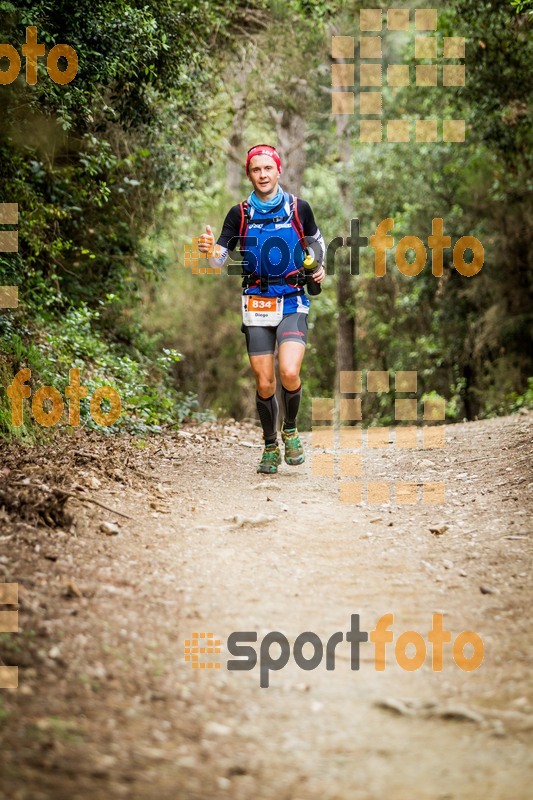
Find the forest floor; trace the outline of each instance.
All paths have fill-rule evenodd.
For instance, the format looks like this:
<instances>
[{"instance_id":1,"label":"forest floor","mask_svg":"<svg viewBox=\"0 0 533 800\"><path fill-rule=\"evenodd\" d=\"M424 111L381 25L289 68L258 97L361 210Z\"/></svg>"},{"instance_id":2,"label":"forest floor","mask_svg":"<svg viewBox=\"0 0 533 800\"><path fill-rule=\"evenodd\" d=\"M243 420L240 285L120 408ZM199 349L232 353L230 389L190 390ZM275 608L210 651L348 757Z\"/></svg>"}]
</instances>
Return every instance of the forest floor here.
<instances>
[{"instance_id":1,"label":"forest floor","mask_svg":"<svg viewBox=\"0 0 533 800\"><path fill-rule=\"evenodd\" d=\"M220 799L262 800L521 800L531 796L533 708L529 619L532 526L530 519L532 414L446 426L446 446L437 450L364 450L364 481L445 481L445 505L354 505L340 501L339 478L313 476L310 434L304 435L308 459L300 468L281 467L278 476L258 476L254 470L260 454L258 430L250 425L205 423L144 441L81 432L60 435L51 447L3 446L0 468L0 581L19 583L19 633L0 634L2 663L19 666L19 688L0 690L0 796L3 800ZM332 633L349 631L351 614L359 614L361 629L371 631L386 613L394 614L394 642L386 644L386 670L375 670L373 642L361 643L360 670L350 670L350 647L345 636L336 649L335 669L304 671L293 662L292 647L299 633L313 631L325 645ZM445 645L443 670L433 671L429 644L426 661L415 671L404 670L395 660L395 644L402 631L417 630L427 640L434 613L442 613L453 640L464 630L478 632L486 653L480 668L468 673L454 664L451 644ZM228 671L227 639L233 631L257 631L256 651L271 630L285 634L292 653L285 668L270 672L270 687L260 688L259 665L248 671ZM221 642L222 655L209 656L222 667L193 669L184 658L184 643L195 632L212 632ZM89 497L114 510L66 496L53 487Z\"/></svg>"}]
</instances>

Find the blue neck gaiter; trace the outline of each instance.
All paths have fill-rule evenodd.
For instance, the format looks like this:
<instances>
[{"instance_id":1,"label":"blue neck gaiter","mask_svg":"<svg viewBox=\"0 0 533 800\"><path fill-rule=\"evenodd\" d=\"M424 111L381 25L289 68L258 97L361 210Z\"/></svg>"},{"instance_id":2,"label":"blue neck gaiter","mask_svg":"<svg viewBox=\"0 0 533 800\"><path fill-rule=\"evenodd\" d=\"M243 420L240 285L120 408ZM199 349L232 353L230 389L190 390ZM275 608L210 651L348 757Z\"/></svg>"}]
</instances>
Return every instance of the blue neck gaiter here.
<instances>
[{"instance_id":1,"label":"blue neck gaiter","mask_svg":"<svg viewBox=\"0 0 533 800\"><path fill-rule=\"evenodd\" d=\"M269 212L281 205L284 197L284 193L281 187L278 186L278 190L275 196L269 200L263 201L256 195L254 190L248 197L248 201L251 206L258 211L263 212Z\"/></svg>"}]
</instances>

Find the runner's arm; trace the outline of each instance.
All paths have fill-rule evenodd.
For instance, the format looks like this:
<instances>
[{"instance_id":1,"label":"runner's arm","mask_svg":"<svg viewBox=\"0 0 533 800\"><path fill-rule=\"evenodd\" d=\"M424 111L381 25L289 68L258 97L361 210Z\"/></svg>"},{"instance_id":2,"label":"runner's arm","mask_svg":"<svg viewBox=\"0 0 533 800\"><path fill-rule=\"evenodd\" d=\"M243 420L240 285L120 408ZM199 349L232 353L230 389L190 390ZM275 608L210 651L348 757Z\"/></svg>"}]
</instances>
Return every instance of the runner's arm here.
<instances>
[{"instance_id":1,"label":"runner's arm","mask_svg":"<svg viewBox=\"0 0 533 800\"><path fill-rule=\"evenodd\" d=\"M298 197L298 212L302 225L307 246L313 253L318 264L320 265L324 264L326 248L324 239L316 223L310 204Z\"/></svg>"}]
</instances>

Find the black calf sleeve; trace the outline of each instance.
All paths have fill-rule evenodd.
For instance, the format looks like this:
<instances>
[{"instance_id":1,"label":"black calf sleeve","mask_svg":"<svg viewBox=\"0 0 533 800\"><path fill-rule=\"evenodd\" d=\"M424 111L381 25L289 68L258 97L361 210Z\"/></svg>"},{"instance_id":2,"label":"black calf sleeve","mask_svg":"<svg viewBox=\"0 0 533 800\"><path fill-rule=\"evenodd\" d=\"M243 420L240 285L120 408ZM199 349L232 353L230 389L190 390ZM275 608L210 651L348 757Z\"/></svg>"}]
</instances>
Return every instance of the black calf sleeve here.
<instances>
[{"instance_id":1,"label":"black calf sleeve","mask_svg":"<svg viewBox=\"0 0 533 800\"><path fill-rule=\"evenodd\" d=\"M287 428L296 428L296 418L299 408L302 395L302 388L301 383L297 390L291 392L282 386L282 396L285 410L284 427Z\"/></svg>"},{"instance_id":2,"label":"black calf sleeve","mask_svg":"<svg viewBox=\"0 0 533 800\"><path fill-rule=\"evenodd\" d=\"M256 404L259 417L262 426L264 437L265 445L277 443L277 428L278 404L275 393L270 397L265 399L256 394Z\"/></svg>"}]
</instances>

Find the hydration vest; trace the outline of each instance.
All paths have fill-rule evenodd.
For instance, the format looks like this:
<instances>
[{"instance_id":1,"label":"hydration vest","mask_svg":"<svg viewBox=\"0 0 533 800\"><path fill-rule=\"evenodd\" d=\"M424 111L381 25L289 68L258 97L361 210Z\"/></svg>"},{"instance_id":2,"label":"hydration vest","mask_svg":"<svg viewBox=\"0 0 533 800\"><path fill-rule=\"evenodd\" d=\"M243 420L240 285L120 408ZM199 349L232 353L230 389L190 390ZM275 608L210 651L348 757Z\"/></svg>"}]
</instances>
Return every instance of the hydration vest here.
<instances>
[{"instance_id":1,"label":"hydration vest","mask_svg":"<svg viewBox=\"0 0 533 800\"><path fill-rule=\"evenodd\" d=\"M241 220L239 235L240 241L240 250L243 257L243 287L247 294L266 293L270 296L302 294L306 280L303 267L305 239L302 225L299 218L297 208L297 197L284 192L282 202L275 208L266 212L259 211L245 201L240 204Z\"/></svg>"}]
</instances>

